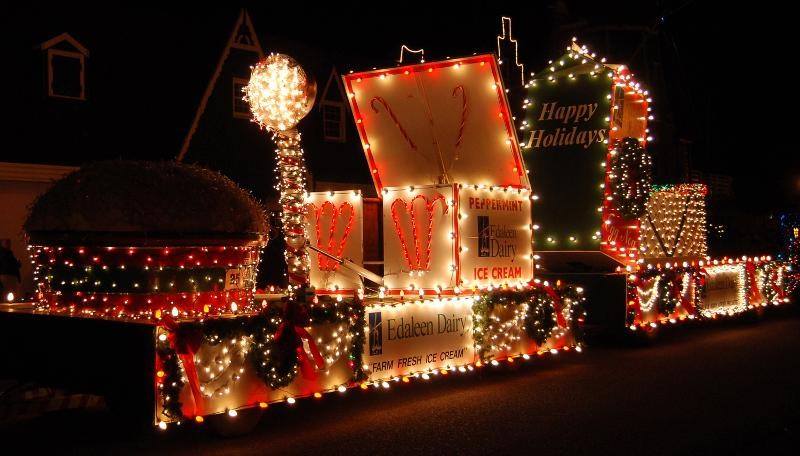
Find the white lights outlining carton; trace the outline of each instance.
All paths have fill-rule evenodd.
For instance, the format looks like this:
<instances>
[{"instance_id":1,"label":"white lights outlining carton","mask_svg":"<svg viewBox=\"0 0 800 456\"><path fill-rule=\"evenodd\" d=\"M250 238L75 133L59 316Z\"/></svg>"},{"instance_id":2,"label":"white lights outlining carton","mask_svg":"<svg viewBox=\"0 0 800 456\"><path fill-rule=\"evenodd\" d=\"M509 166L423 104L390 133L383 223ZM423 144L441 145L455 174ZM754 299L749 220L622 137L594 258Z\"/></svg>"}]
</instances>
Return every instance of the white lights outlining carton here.
<instances>
[{"instance_id":1,"label":"white lights outlining carton","mask_svg":"<svg viewBox=\"0 0 800 456\"><path fill-rule=\"evenodd\" d=\"M440 294L446 290L476 289L492 286L525 284L533 278L532 230L530 203L530 192L524 188L496 187L454 184L446 185L383 189L385 285L389 290L406 294Z\"/></svg>"}]
</instances>

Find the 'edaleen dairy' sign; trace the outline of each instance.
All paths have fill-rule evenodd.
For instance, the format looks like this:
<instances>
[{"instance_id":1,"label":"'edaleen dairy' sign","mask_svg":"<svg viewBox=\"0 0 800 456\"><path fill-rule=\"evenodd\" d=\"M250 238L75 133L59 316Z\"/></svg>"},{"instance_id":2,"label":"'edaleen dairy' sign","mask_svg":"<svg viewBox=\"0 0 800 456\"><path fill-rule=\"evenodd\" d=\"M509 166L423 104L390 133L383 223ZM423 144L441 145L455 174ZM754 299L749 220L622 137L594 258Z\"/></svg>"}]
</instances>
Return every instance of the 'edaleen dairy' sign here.
<instances>
[{"instance_id":1,"label":"'edaleen dairy' sign","mask_svg":"<svg viewBox=\"0 0 800 456\"><path fill-rule=\"evenodd\" d=\"M460 272L460 277L464 286L483 285L514 284L531 280L533 275L531 213L529 192L515 189L501 190L476 189L472 186L465 186L459 190L459 212Z\"/></svg>"},{"instance_id":2,"label":"'edaleen dairy' sign","mask_svg":"<svg viewBox=\"0 0 800 456\"><path fill-rule=\"evenodd\" d=\"M369 380L383 379L415 372L461 365L474 362L474 356L472 300L468 297L436 304L416 304L412 303L394 306L367 306L366 311L368 325L365 343L363 360L369 374Z\"/></svg>"}]
</instances>

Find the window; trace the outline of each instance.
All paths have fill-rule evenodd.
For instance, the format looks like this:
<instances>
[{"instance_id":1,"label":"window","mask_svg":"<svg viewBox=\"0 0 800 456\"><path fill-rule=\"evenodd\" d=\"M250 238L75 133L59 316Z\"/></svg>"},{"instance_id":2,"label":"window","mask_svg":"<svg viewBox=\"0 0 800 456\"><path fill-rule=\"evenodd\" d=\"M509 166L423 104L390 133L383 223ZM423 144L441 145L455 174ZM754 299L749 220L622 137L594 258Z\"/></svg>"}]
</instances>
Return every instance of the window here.
<instances>
[{"instance_id":1,"label":"window","mask_svg":"<svg viewBox=\"0 0 800 456\"><path fill-rule=\"evenodd\" d=\"M243 89L247 86L248 80L241 78L233 78L232 108L233 112L233 117L250 120L251 116L249 105L243 98L245 94Z\"/></svg>"},{"instance_id":2,"label":"window","mask_svg":"<svg viewBox=\"0 0 800 456\"><path fill-rule=\"evenodd\" d=\"M48 51L48 81L49 79L48 92L49 96L54 97L67 98L85 100L84 67L84 59L82 54L52 49Z\"/></svg>"},{"instance_id":3,"label":"window","mask_svg":"<svg viewBox=\"0 0 800 456\"><path fill-rule=\"evenodd\" d=\"M345 133L345 111L344 104L340 102L335 102L323 100L321 104L323 123L323 132L324 140L336 142L345 142L346 138Z\"/></svg>"},{"instance_id":4,"label":"window","mask_svg":"<svg viewBox=\"0 0 800 456\"><path fill-rule=\"evenodd\" d=\"M47 95L50 97L77 100L86 100L85 62L90 52L75 39L67 33L63 33L41 44L40 48L45 52L45 76Z\"/></svg>"},{"instance_id":5,"label":"window","mask_svg":"<svg viewBox=\"0 0 800 456\"><path fill-rule=\"evenodd\" d=\"M612 118L611 127L619 130L622 128L623 124L625 101L625 92L623 86L616 86L614 91L613 106L613 114Z\"/></svg>"},{"instance_id":6,"label":"window","mask_svg":"<svg viewBox=\"0 0 800 456\"><path fill-rule=\"evenodd\" d=\"M335 67L333 67L320 99L320 107L322 116L323 140L330 142L346 142L346 107L347 99L342 85Z\"/></svg>"}]
</instances>

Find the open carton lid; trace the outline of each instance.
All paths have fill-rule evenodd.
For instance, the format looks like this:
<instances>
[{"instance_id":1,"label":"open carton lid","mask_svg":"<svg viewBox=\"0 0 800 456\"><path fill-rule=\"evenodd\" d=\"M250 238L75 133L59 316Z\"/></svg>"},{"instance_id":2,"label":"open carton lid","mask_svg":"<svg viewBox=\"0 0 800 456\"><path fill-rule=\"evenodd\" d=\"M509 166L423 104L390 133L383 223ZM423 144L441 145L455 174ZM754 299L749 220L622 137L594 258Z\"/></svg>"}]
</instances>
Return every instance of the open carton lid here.
<instances>
[{"instance_id":1,"label":"open carton lid","mask_svg":"<svg viewBox=\"0 0 800 456\"><path fill-rule=\"evenodd\" d=\"M350 74L343 77L354 117L378 194L385 187L453 183L476 184L530 188L528 177L522 160L502 81L494 57L489 54Z\"/></svg>"}]
</instances>

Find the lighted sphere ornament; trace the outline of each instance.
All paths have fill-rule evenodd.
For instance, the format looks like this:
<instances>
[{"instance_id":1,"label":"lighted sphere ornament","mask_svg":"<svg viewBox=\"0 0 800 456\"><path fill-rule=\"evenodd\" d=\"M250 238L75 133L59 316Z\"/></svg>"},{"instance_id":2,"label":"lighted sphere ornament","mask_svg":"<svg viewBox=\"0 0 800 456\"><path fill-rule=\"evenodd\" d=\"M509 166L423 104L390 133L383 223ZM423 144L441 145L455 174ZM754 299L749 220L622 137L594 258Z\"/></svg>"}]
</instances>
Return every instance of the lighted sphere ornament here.
<instances>
[{"instance_id":1,"label":"lighted sphere ornament","mask_svg":"<svg viewBox=\"0 0 800 456\"><path fill-rule=\"evenodd\" d=\"M285 132L293 129L301 119L307 115L313 106L316 94L316 84L295 60L286 55L273 53L253 67L250 80L245 90L246 94L245 99L249 104L255 120L259 125L273 132Z\"/></svg>"},{"instance_id":2,"label":"lighted sphere ornament","mask_svg":"<svg viewBox=\"0 0 800 456\"><path fill-rule=\"evenodd\" d=\"M295 60L286 55L273 53L253 67L250 80L245 89L244 100L249 103L255 122L273 133L277 146L277 157L278 187L282 212L282 222L286 244L285 255L288 267L290 284L304 284L308 282L309 270L309 261L306 249L306 237L304 221L305 213L304 199L306 190L306 171L300 134L295 128L300 120L307 115L313 106L316 93L316 83Z\"/></svg>"}]
</instances>

